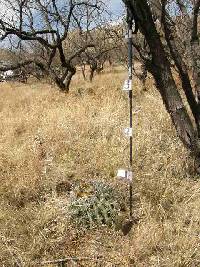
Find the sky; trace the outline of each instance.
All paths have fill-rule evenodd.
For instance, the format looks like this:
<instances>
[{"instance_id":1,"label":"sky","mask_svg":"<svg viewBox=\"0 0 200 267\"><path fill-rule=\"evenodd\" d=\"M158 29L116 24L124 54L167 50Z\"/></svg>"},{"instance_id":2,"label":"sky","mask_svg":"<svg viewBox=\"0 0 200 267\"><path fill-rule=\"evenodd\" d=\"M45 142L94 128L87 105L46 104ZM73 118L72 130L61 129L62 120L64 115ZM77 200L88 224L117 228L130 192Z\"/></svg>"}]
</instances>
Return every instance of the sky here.
<instances>
[{"instance_id":1,"label":"sky","mask_svg":"<svg viewBox=\"0 0 200 267\"><path fill-rule=\"evenodd\" d=\"M112 12L114 16L113 15L113 20L117 20L116 21L121 17L123 13L124 7L122 0L104 0L106 4L108 7L109 11L111 11ZM6 4L3 4L7 2L6 0L0 0L0 16L2 16L3 15L5 19L5 14L9 21L9 19L15 15L9 12L11 11L7 12ZM0 44L1 46L2 44L2 43Z\"/></svg>"},{"instance_id":2,"label":"sky","mask_svg":"<svg viewBox=\"0 0 200 267\"><path fill-rule=\"evenodd\" d=\"M121 0L110 0L110 5L111 11L117 15L121 15L121 14L123 10L123 4Z\"/></svg>"},{"instance_id":3,"label":"sky","mask_svg":"<svg viewBox=\"0 0 200 267\"><path fill-rule=\"evenodd\" d=\"M123 9L123 5L122 0L105 0L105 2L113 13L118 16L122 15ZM2 1L0 1L0 14L5 14L6 10L5 5L2 3L5 1L6 3L6 0L4 0Z\"/></svg>"}]
</instances>

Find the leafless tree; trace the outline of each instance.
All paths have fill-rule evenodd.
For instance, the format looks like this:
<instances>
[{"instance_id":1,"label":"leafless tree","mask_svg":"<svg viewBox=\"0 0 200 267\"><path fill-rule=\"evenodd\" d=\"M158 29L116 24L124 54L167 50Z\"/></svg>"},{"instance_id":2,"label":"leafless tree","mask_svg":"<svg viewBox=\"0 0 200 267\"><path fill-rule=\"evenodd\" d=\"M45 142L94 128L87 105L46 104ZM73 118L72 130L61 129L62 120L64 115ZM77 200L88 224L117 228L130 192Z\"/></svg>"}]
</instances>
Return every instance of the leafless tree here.
<instances>
[{"instance_id":1,"label":"leafless tree","mask_svg":"<svg viewBox=\"0 0 200 267\"><path fill-rule=\"evenodd\" d=\"M92 81L95 73L100 73L104 68L105 63L107 62L111 64L112 64L113 51L115 51L115 53L120 53L120 46L121 40L116 33L116 30L114 26L108 24L106 25L101 25L100 27L96 28L92 31L88 31L86 39L90 42L95 44L93 49L89 49L82 54L80 64L82 65L83 75L86 76L84 72L85 68L85 66L89 66L89 70L90 74L89 76L89 80Z\"/></svg>"},{"instance_id":2,"label":"leafless tree","mask_svg":"<svg viewBox=\"0 0 200 267\"><path fill-rule=\"evenodd\" d=\"M26 59L25 57L16 64L12 64L8 66L0 68L3 71L9 69L14 70L29 65L33 65L41 70L45 74L50 76L57 85L62 91L68 92L71 80L76 71L75 59L78 57L90 47L94 47L94 44L86 41L81 36L85 34L84 30L79 32L80 38L78 42L68 52L66 44L70 42L70 37L77 28L84 29L86 17L84 12L86 8L91 11L96 18L100 17L104 9L104 5L102 1L98 0L87 0L83 1L79 0L67 0L69 1L53 0L2 0L6 8L9 12L10 16L9 18L3 14L0 18L0 25L1 41L12 37L15 43L19 40L23 41L24 45L31 42L40 50L36 53L30 52ZM93 21L93 28L95 23L94 21Z\"/></svg>"},{"instance_id":3,"label":"leafless tree","mask_svg":"<svg viewBox=\"0 0 200 267\"><path fill-rule=\"evenodd\" d=\"M193 1L163 0L123 0L131 12L135 20L136 25L145 39L148 47L144 48L135 44L134 45L149 70L155 79L157 89L160 93L166 108L170 115L179 137L183 143L192 153L196 160L197 166L197 170L200 171L200 144L199 140L200 132L200 105L199 98L195 99L195 88L199 96L200 87L199 80L200 65L199 48L198 17L200 5L200 0ZM180 78L184 94L192 115L187 110L182 95L178 89L173 76L171 66L173 61ZM190 72L191 66L193 71L192 76Z\"/></svg>"}]
</instances>

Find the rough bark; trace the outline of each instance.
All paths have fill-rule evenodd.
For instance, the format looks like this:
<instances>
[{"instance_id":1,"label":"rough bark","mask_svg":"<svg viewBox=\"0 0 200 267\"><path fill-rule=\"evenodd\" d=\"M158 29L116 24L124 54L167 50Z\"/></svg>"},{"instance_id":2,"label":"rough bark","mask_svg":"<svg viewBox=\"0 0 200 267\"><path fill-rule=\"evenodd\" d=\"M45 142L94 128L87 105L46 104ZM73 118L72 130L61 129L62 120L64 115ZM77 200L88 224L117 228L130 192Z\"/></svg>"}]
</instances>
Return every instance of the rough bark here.
<instances>
[{"instance_id":1,"label":"rough bark","mask_svg":"<svg viewBox=\"0 0 200 267\"><path fill-rule=\"evenodd\" d=\"M197 94L197 96L199 107L200 105L200 48L199 41L195 40L191 42L192 52L193 61L192 59L193 74L193 78L195 86L195 90Z\"/></svg>"},{"instance_id":2,"label":"rough bark","mask_svg":"<svg viewBox=\"0 0 200 267\"><path fill-rule=\"evenodd\" d=\"M183 0L177 0L177 3L184 17L184 23L180 30L180 34L181 38L183 38L186 45L185 48L187 54L187 58L191 61L192 66L192 75L194 84L194 88L196 93L196 97L198 102L199 107L200 105L200 48L198 30L198 18L200 6L200 0L194 0L193 3L193 12L192 16L190 16L188 11Z\"/></svg>"},{"instance_id":3,"label":"rough bark","mask_svg":"<svg viewBox=\"0 0 200 267\"><path fill-rule=\"evenodd\" d=\"M165 11L166 0L162 0L162 19L161 21L165 35L165 38L170 51L171 56L174 61L176 66L182 83L182 87L187 99L189 105L194 117L196 124L198 132L199 135L200 133L200 107L197 102L194 95L188 72L187 67L181 55L177 46L176 41L173 35L173 32L175 32L174 26L173 26L167 21L166 16L166 9Z\"/></svg>"}]
</instances>

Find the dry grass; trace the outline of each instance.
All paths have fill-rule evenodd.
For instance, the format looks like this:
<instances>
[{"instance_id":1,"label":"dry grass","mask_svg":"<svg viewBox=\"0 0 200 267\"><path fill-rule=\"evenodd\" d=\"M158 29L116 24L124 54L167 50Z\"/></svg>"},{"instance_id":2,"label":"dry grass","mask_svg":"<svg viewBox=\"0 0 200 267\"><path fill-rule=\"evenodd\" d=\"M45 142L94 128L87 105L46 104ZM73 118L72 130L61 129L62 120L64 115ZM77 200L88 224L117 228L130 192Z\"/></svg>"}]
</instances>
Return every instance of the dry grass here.
<instances>
[{"instance_id":1,"label":"dry grass","mask_svg":"<svg viewBox=\"0 0 200 267\"><path fill-rule=\"evenodd\" d=\"M123 135L121 129L127 126L127 96L120 90L126 74L118 69L103 74L95 78L93 84L86 83L79 77L74 80L71 92L67 95L61 94L52 86L40 83L32 83L27 85L15 84L0 84L0 136L0 176L1 180L0 195L0 258L1 266L41 266L36 263L46 260L72 256L103 256L103 262L101 266L134 266L138 267L159 266L182 266L200 266L200 233L199 229L200 217L200 182L193 172L192 161L176 136L168 116L164 109L162 102L151 81L148 82L149 91L144 93L140 91L140 83L135 80L134 107L135 146L134 165L134 185L136 197L135 212L140 221L134 227L129 236L125 236L119 231L105 227L80 233L67 219L65 207L68 201L67 194L58 195L55 188L60 182L71 181L103 180L121 187L115 175L118 168L125 167L128 162L128 154L127 140ZM94 266L96 264L87 262L82 266Z\"/></svg>"}]
</instances>

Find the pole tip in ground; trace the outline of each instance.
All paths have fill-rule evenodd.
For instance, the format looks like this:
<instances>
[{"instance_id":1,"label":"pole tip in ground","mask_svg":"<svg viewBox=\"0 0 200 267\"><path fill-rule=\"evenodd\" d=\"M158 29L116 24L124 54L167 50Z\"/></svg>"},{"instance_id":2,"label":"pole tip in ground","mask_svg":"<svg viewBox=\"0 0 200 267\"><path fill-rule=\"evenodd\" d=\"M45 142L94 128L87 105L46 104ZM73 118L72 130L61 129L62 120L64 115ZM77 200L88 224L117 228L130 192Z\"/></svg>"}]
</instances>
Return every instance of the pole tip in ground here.
<instances>
[{"instance_id":1,"label":"pole tip in ground","mask_svg":"<svg viewBox=\"0 0 200 267\"><path fill-rule=\"evenodd\" d=\"M129 234L135 224L137 224L139 220L137 219L129 219L125 221L121 228L122 232L125 236Z\"/></svg>"}]
</instances>

